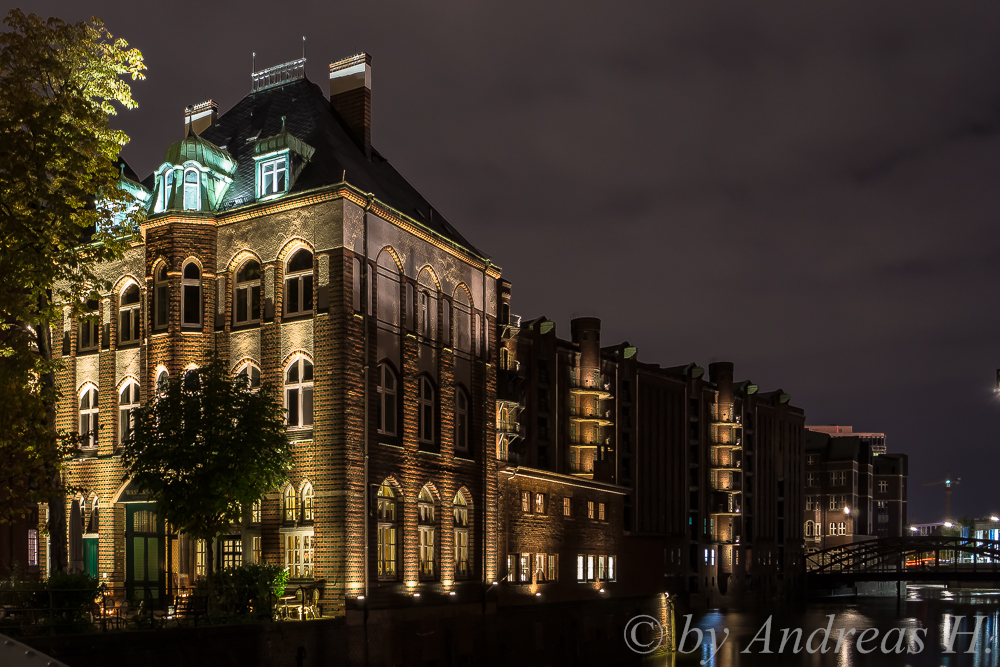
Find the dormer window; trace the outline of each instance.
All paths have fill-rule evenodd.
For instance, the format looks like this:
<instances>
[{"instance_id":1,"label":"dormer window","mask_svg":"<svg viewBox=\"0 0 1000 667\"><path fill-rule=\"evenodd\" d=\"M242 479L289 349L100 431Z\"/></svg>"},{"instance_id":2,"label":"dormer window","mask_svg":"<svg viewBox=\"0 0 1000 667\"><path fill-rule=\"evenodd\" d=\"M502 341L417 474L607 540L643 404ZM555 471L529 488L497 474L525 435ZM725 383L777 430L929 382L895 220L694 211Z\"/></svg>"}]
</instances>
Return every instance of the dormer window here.
<instances>
[{"instance_id":1,"label":"dormer window","mask_svg":"<svg viewBox=\"0 0 1000 667\"><path fill-rule=\"evenodd\" d=\"M287 188L287 158L283 155L281 158L262 162L260 166L260 196L261 198L286 192Z\"/></svg>"},{"instance_id":2,"label":"dormer window","mask_svg":"<svg viewBox=\"0 0 1000 667\"><path fill-rule=\"evenodd\" d=\"M200 210L200 196L198 171L194 169L187 169L184 174L184 210Z\"/></svg>"},{"instance_id":3,"label":"dormer window","mask_svg":"<svg viewBox=\"0 0 1000 667\"><path fill-rule=\"evenodd\" d=\"M174 176L173 169L168 169L164 174L162 178L163 186L161 190L160 211L165 211L169 205L173 186Z\"/></svg>"}]
</instances>

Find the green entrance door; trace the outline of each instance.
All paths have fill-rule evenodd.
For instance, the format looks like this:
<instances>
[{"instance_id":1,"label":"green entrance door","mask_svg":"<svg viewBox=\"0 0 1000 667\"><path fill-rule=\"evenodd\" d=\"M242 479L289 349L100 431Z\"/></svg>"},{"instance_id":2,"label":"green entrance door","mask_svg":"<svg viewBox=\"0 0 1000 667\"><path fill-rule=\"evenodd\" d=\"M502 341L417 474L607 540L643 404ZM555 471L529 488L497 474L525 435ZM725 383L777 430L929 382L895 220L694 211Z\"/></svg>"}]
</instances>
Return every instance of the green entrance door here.
<instances>
[{"instance_id":1,"label":"green entrance door","mask_svg":"<svg viewBox=\"0 0 1000 667\"><path fill-rule=\"evenodd\" d=\"M126 592L129 598L135 600L145 599L157 602L164 598L164 528L162 520L157 516L155 503L127 503L126 508Z\"/></svg>"},{"instance_id":2,"label":"green entrance door","mask_svg":"<svg viewBox=\"0 0 1000 667\"><path fill-rule=\"evenodd\" d=\"M82 539L83 545L83 554L84 572L90 576L98 579L98 555L99 537L85 537Z\"/></svg>"}]
</instances>

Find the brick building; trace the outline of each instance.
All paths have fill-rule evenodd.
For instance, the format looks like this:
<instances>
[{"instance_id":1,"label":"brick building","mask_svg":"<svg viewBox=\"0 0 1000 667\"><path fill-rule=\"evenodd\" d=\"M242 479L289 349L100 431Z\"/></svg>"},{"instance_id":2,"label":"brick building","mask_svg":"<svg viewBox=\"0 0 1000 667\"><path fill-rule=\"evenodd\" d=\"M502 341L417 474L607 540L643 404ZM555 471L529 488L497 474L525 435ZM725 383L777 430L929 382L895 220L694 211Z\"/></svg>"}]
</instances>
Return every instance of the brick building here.
<instances>
[{"instance_id":1,"label":"brick building","mask_svg":"<svg viewBox=\"0 0 1000 667\"><path fill-rule=\"evenodd\" d=\"M637 349L628 343L600 347L600 319L573 319L570 340L558 338L555 323L543 317L524 322L510 317L501 344L498 378L498 419L501 441L501 495L507 478L513 485L509 493L516 510L520 492L523 512L510 514L509 569L518 564L518 553L565 547L578 566L574 581L585 580L590 556L616 555L614 581L601 587L608 593L627 597L660 590L689 597L693 603L800 593L803 556L802 527L796 519L801 511L803 414L783 392L762 393L750 382L734 382L732 363L710 364L710 378L695 364L666 369L639 361ZM545 480L541 493L557 498L557 484L568 485L589 504L604 502L606 524L580 511L584 503L568 500L568 514L551 519L543 538L520 527L531 520L529 480ZM571 548L585 529L593 549Z\"/></svg>"},{"instance_id":2,"label":"brick building","mask_svg":"<svg viewBox=\"0 0 1000 667\"><path fill-rule=\"evenodd\" d=\"M67 463L66 480L89 491L68 504L71 564L104 578L119 592L158 599L205 572L205 545L167 532L154 504L124 480L117 451L129 425L129 411L148 397L161 377L182 375L216 350L252 384L267 381L282 386L294 459L289 484L266 495L245 520L215 546L219 567L257 558L288 566L293 582L320 586L324 613L343 613L347 605L390 606L419 592L428 600L480 598L484 585L497 577L497 464L494 421L497 287L501 272L426 201L371 145L370 108L371 60L364 54L330 65L328 92L304 77L304 59L253 74L251 92L221 116L212 101L185 109L183 139L167 148L163 164L141 183L135 175L123 182L149 211L141 235L122 261L101 268L114 287L93 304L93 318L64 319L58 427L90 434L84 458Z\"/></svg>"}]
</instances>

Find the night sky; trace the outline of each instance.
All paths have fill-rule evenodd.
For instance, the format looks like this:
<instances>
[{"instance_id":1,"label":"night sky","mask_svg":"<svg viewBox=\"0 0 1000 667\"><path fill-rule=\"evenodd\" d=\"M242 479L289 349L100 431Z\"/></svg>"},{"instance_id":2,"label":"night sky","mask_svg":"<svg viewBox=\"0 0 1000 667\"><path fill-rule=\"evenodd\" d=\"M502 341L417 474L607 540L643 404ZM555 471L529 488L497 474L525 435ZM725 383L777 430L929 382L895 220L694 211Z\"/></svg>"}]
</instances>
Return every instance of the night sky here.
<instances>
[{"instance_id":1,"label":"night sky","mask_svg":"<svg viewBox=\"0 0 1000 667\"><path fill-rule=\"evenodd\" d=\"M910 454L910 521L942 520L944 491L921 484L951 475L963 478L954 495L955 515L1000 513L997 481L1000 402L992 395L994 371L1000 366L1000 315L992 306L1000 287L1000 234L996 231L1000 165L1000 4L987 2L685 3L508 2L210 2L191 4L63 1L22 3L23 10L78 21L92 13L145 54L148 79L133 86L140 107L114 121L134 138L124 156L142 177L160 164L166 147L183 136L183 107L212 97L224 112L249 92L253 50L258 69L301 57L302 35L307 37L308 76L325 88L328 62L362 51L372 54L373 144L469 239L490 255L513 283L514 313L552 318L565 338L573 315L601 316L605 346L625 339L639 347L640 360L667 365L735 361L738 378L790 393L811 424L837 423L886 433L889 449Z\"/></svg>"}]
</instances>

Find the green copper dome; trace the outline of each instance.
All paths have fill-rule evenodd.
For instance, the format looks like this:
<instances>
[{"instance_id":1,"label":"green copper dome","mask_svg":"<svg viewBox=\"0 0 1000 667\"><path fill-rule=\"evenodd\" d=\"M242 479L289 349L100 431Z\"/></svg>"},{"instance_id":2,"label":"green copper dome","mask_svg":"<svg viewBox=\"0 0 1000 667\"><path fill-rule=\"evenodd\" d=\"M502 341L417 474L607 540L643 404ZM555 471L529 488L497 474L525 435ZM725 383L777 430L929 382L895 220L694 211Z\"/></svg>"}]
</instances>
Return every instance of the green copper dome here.
<instances>
[{"instance_id":1,"label":"green copper dome","mask_svg":"<svg viewBox=\"0 0 1000 667\"><path fill-rule=\"evenodd\" d=\"M229 153L190 131L188 135L182 140L171 145L166 151L164 162L179 166L188 161L195 161L221 175L232 177L236 169L236 162Z\"/></svg>"}]
</instances>

